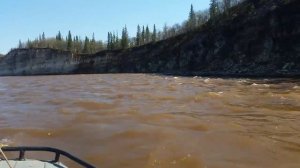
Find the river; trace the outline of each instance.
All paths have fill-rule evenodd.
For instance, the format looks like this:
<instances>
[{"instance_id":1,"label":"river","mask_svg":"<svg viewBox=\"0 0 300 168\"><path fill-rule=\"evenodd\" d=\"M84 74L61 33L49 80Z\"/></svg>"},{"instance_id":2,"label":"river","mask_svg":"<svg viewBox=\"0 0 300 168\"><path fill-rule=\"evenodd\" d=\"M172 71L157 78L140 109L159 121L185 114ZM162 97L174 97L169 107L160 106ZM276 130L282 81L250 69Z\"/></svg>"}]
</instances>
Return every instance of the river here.
<instances>
[{"instance_id":1,"label":"river","mask_svg":"<svg viewBox=\"0 0 300 168\"><path fill-rule=\"evenodd\" d=\"M34 77L0 77L0 142L15 146L49 146L63 149L99 167L112 168L120 167L137 168L221 168L225 167L250 168L254 167L295 168L300 167L300 80L286 79L233 79L197 77L183 77L137 74L107 74L103 75L38 76Z\"/></svg>"}]
</instances>

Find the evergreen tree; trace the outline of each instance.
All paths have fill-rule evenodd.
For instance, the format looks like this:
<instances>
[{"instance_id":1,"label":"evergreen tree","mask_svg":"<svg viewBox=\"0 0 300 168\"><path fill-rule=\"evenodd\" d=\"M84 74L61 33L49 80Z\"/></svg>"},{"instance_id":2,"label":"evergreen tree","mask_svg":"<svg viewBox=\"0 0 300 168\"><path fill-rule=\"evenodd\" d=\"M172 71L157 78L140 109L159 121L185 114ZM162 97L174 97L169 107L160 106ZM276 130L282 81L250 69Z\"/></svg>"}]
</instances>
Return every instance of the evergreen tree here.
<instances>
[{"instance_id":1,"label":"evergreen tree","mask_svg":"<svg viewBox=\"0 0 300 168\"><path fill-rule=\"evenodd\" d=\"M107 45L107 50L111 50L112 48L111 47L112 37L110 32L108 32Z\"/></svg>"},{"instance_id":2,"label":"evergreen tree","mask_svg":"<svg viewBox=\"0 0 300 168\"><path fill-rule=\"evenodd\" d=\"M57 37L56 35L56 40L62 41L62 36L60 31L59 30Z\"/></svg>"},{"instance_id":3,"label":"evergreen tree","mask_svg":"<svg viewBox=\"0 0 300 168\"><path fill-rule=\"evenodd\" d=\"M151 36L150 31L148 25L146 26L145 39L145 43L146 43L150 42L150 38Z\"/></svg>"},{"instance_id":4,"label":"evergreen tree","mask_svg":"<svg viewBox=\"0 0 300 168\"><path fill-rule=\"evenodd\" d=\"M188 25L190 30L194 29L196 26L196 15L193 8L193 5L191 5L189 16Z\"/></svg>"},{"instance_id":5,"label":"evergreen tree","mask_svg":"<svg viewBox=\"0 0 300 168\"><path fill-rule=\"evenodd\" d=\"M136 42L136 46L140 46L141 44L141 32L140 25L138 25L137 28Z\"/></svg>"},{"instance_id":6,"label":"evergreen tree","mask_svg":"<svg viewBox=\"0 0 300 168\"><path fill-rule=\"evenodd\" d=\"M45 41L46 39L44 31L42 34L42 40Z\"/></svg>"},{"instance_id":7,"label":"evergreen tree","mask_svg":"<svg viewBox=\"0 0 300 168\"><path fill-rule=\"evenodd\" d=\"M18 47L19 49L23 48L22 45L21 39L20 41L19 39L19 43Z\"/></svg>"},{"instance_id":8,"label":"evergreen tree","mask_svg":"<svg viewBox=\"0 0 300 168\"><path fill-rule=\"evenodd\" d=\"M141 37L141 43L142 45L145 44L145 30L144 25L142 30Z\"/></svg>"},{"instance_id":9,"label":"evergreen tree","mask_svg":"<svg viewBox=\"0 0 300 168\"><path fill-rule=\"evenodd\" d=\"M66 40L67 42L67 50L70 51L72 50L72 44L73 46L72 42L73 44L72 40L72 36L70 31L69 30L68 35Z\"/></svg>"},{"instance_id":10,"label":"evergreen tree","mask_svg":"<svg viewBox=\"0 0 300 168\"><path fill-rule=\"evenodd\" d=\"M168 28L167 24L165 24L163 30L163 39L167 39L169 37L168 34Z\"/></svg>"},{"instance_id":11,"label":"evergreen tree","mask_svg":"<svg viewBox=\"0 0 300 168\"><path fill-rule=\"evenodd\" d=\"M219 14L218 4L217 0L211 0L209 11L210 13L210 18L213 19Z\"/></svg>"},{"instance_id":12,"label":"evergreen tree","mask_svg":"<svg viewBox=\"0 0 300 168\"><path fill-rule=\"evenodd\" d=\"M83 50L82 52L87 54L88 52L89 54L89 39L86 35L85 40Z\"/></svg>"},{"instance_id":13,"label":"evergreen tree","mask_svg":"<svg viewBox=\"0 0 300 168\"><path fill-rule=\"evenodd\" d=\"M95 53L96 51L96 42L94 33L93 33L91 42L90 47L92 53Z\"/></svg>"},{"instance_id":14,"label":"evergreen tree","mask_svg":"<svg viewBox=\"0 0 300 168\"><path fill-rule=\"evenodd\" d=\"M122 34L121 45L122 49L124 49L128 48L129 44L129 40L128 33L126 25L123 29Z\"/></svg>"},{"instance_id":15,"label":"evergreen tree","mask_svg":"<svg viewBox=\"0 0 300 168\"><path fill-rule=\"evenodd\" d=\"M61 32L59 31L56 37L56 41L54 47L55 45L55 48L59 49L63 49L64 47L64 43L62 37Z\"/></svg>"},{"instance_id":16,"label":"evergreen tree","mask_svg":"<svg viewBox=\"0 0 300 168\"><path fill-rule=\"evenodd\" d=\"M154 23L153 29L152 38L152 42L155 42L157 39L157 33L156 26Z\"/></svg>"}]
</instances>

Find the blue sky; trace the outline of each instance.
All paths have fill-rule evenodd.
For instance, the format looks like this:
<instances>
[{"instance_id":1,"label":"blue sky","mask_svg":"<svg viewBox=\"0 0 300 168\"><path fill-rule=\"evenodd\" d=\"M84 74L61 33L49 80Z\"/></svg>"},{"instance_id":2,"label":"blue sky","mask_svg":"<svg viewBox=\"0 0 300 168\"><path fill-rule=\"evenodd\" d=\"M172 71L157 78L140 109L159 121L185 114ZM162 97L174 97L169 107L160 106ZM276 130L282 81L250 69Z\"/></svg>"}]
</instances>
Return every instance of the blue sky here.
<instances>
[{"instance_id":1,"label":"blue sky","mask_svg":"<svg viewBox=\"0 0 300 168\"><path fill-rule=\"evenodd\" d=\"M136 28L137 24L151 26L155 23L160 30L166 22L167 25L172 25L176 23L180 23L187 18L190 6L193 3L195 10L207 9L209 5L209 0L0 0L0 19L1 23L0 36L0 53L5 54L12 48L17 46L19 39L26 42L28 38L33 39L43 32L49 37L55 36L59 29L65 36L70 29L72 33L82 37L87 36L92 36L93 31L97 40L101 39L106 40L108 30L121 32L123 26L127 25L130 36L135 36Z\"/></svg>"}]
</instances>

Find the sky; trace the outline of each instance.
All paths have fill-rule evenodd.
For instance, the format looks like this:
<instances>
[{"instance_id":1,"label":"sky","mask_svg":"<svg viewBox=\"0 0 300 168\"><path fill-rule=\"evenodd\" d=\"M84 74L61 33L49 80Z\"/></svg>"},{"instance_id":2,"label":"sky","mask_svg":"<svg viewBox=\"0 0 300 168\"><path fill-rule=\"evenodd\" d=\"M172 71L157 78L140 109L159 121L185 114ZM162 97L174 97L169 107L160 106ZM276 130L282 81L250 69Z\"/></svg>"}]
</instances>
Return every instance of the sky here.
<instances>
[{"instance_id":1,"label":"sky","mask_svg":"<svg viewBox=\"0 0 300 168\"><path fill-rule=\"evenodd\" d=\"M86 36L91 37L94 32L96 39L105 41L107 37L107 32L114 31L121 34L122 28L126 25L130 36L135 36L137 24L148 25L151 29L154 23L159 30L166 24L171 26L177 23L181 23L188 18L191 3L196 11L209 8L209 0L0 0L0 54L6 54L12 48L17 47L19 40L24 42L28 39L34 39L45 31L46 37L55 37L59 30L65 37L70 29L72 34L81 36L82 40Z\"/></svg>"}]
</instances>

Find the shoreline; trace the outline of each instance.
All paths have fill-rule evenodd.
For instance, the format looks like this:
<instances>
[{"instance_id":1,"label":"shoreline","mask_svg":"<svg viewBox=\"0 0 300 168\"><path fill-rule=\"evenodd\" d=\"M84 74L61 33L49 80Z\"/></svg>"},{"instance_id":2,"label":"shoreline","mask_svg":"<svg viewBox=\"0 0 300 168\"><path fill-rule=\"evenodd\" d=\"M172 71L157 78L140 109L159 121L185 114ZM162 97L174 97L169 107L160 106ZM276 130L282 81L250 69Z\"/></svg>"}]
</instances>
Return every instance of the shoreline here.
<instances>
[{"instance_id":1,"label":"shoreline","mask_svg":"<svg viewBox=\"0 0 300 168\"><path fill-rule=\"evenodd\" d=\"M292 0L285 4L275 1L271 3L266 2L254 8L247 8L253 5L251 1L239 6L239 10L236 14L227 16L214 22L210 21L201 28L165 40L147 44L142 46L121 50L105 50L92 54L75 54L69 51L46 48L14 49L4 57L0 57L0 76L22 76L45 75L88 74L121 73L152 73L169 75L190 76L204 76L245 78L300 78L300 26L298 19L300 15L299 10L300 1ZM277 7L273 8L275 4Z\"/></svg>"}]
</instances>

